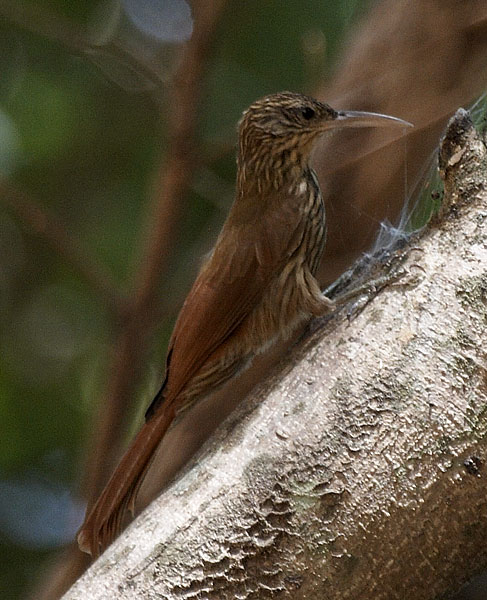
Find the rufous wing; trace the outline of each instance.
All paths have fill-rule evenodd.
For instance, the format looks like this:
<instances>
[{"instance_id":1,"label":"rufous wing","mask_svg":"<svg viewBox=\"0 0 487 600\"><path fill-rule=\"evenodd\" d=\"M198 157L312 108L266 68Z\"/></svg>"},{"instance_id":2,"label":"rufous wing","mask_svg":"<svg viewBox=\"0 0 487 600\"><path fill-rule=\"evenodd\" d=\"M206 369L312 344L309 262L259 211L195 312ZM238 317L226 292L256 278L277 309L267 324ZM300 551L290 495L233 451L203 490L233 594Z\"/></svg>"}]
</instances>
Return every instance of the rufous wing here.
<instances>
[{"instance_id":1,"label":"rufous wing","mask_svg":"<svg viewBox=\"0 0 487 600\"><path fill-rule=\"evenodd\" d=\"M78 534L78 541L81 549L96 555L117 536L127 507L133 509L138 490L154 456L155 451L177 412L178 398L188 383L245 319L259 302L266 288L279 273L301 243L302 228L297 207L286 203L284 198L275 198L280 205L261 211L259 219L252 218L242 219L240 214L231 213L227 221L211 256L202 269L186 299L176 323L170 344L165 385L149 409L149 417L121 460L110 480L86 518Z\"/></svg>"},{"instance_id":2,"label":"rufous wing","mask_svg":"<svg viewBox=\"0 0 487 600\"><path fill-rule=\"evenodd\" d=\"M178 317L169 345L165 385L149 410L149 414L157 410L157 405L180 394L189 382L232 335L260 301L267 287L278 275L302 241L302 225L297 208L291 205L277 210L264 212L258 221L239 223L229 219L211 256L203 267L187 297Z\"/></svg>"}]
</instances>

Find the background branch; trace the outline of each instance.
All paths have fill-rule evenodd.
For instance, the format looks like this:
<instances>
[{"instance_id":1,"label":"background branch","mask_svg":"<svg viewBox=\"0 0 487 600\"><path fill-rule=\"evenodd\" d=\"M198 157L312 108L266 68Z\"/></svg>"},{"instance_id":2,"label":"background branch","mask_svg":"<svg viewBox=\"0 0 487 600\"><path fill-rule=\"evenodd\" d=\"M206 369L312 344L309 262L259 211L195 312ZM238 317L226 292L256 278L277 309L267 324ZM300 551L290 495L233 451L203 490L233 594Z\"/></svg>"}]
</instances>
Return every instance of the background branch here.
<instances>
[{"instance_id":1,"label":"background branch","mask_svg":"<svg viewBox=\"0 0 487 600\"><path fill-rule=\"evenodd\" d=\"M169 142L166 161L155 184L155 194L148 218L149 231L147 236L141 236L142 251L136 250L136 255L142 256L136 268L131 312L114 343L107 386L101 395L100 412L94 419L94 434L89 443L90 452L85 470L87 477L83 493L91 500L100 491L120 454L126 416L139 380L141 369L146 361L146 353L154 326L154 315L157 308L160 285L184 210L184 197L189 187L194 166L194 154L197 118L201 95L201 86L218 19L225 4L225 0L212 0L212 2L195 2L194 7L195 29L183 55L171 89L170 106L168 113L168 132Z\"/></svg>"},{"instance_id":2,"label":"background branch","mask_svg":"<svg viewBox=\"0 0 487 600\"><path fill-rule=\"evenodd\" d=\"M40 6L21 0L16 1L6 0L0 0L0 16L17 26L62 46L68 51L92 59L96 63L99 56L108 55L126 64L136 72L140 78L158 86L162 83L161 76L156 64L151 64L145 61L131 51L129 47L115 38L106 40L99 44L96 39L92 39L90 28L84 27L44 5Z\"/></svg>"},{"instance_id":3,"label":"background branch","mask_svg":"<svg viewBox=\"0 0 487 600\"><path fill-rule=\"evenodd\" d=\"M76 242L59 220L42 208L25 193L17 189L4 179L0 184L0 200L30 232L43 239L60 258L74 270L95 293L115 319L119 319L128 307L112 276L102 265L99 260L92 256L87 249L82 247L80 243Z\"/></svg>"},{"instance_id":4,"label":"background branch","mask_svg":"<svg viewBox=\"0 0 487 600\"><path fill-rule=\"evenodd\" d=\"M100 395L99 408L94 414L90 437L87 441L81 488L81 495L91 504L106 481L123 448L128 421L133 412L133 399L145 364L158 310L160 287L184 212L184 199L190 185L195 165L196 129L203 82L218 22L225 5L225 0L198 1L193 2L194 31L184 50L170 88L167 128L169 142L154 187L153 199L147 217L147 234L141 237L140 247L133 253L139 258L134 270L133 289L128 297L122 320L118 322L108 361L106 383ZM58 560L52 568L52 576L47 578L48 585L34 591L35 598L56 598L86 568L88 561L74 543ZM80 269L91 284L100 287L95 266L87 259L83 266L84 255L74 252L69 241L52 221L45 220L49 225L43 232L61 256ZM42 213L17 198L12 207L39 232L38 216ZM49 18L46 26L40 27L40 32L60 32L59 21ZM9 17L22 24L24 11L9 10ZM75 37L76 47L83 45L81 38ZM106 276L107 288L99 291L106 295L110 278Z\"/></svg>"}]
</instances>

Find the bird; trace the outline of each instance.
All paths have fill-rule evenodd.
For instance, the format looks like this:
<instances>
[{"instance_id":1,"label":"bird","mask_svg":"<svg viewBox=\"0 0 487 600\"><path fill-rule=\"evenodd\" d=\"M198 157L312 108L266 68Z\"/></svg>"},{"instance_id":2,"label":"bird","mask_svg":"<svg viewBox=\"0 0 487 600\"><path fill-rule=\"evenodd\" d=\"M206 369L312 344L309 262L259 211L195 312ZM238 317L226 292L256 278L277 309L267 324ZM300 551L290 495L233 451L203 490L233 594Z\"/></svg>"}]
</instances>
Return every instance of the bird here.
<instances>
[{"instance_id":1,"label":"bird","mask_svg":"<svg viewBox=\"0 0 487 600\"><path fill-rule=\"evenodd\" d=\"M359 111L340 111L309 96L293 92L280 92L260 98L244 111L238 126L237 172L234 202L213 248L202 265L177 318L167 351L165 377L162 386L147 410L144 424L125 453L98 499L88 511L77 537L80 549L97 557L120 532L127 509L134 515L137 494L162 439L170 426L196 402L206 397L248 367L254 358L279 339L286 339L305 321L333 310L335 303L322 293L315 276L324 249L326 234L325 208L318 180L309 163L311 153L317 139L327 131L352 127L396 126L404 128L411 124L395 117Z\"/></svg>"}]
</instances>

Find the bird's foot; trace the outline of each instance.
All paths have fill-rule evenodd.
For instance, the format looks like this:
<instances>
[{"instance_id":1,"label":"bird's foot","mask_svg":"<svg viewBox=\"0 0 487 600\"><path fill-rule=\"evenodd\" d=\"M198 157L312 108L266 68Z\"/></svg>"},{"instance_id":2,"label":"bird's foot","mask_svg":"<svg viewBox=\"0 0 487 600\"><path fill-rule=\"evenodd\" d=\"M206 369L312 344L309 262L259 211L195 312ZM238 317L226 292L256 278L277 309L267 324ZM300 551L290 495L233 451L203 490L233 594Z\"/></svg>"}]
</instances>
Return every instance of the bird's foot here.
<instances>
[{"instance_id":1,"label":"bird's foot","mask_svg":"<svg viewBox=\"0 0 487 600\"><path fill-rule=\"evenodd\" d=\"M336 307L340 308L354 301L347 311L347 317L349 320L361 312L374 298L377 294L387 287L415 287L422 279L420 273L412 273L413 267L419 271L423 271L422 266L413 263L409 268L399 267L374 279L368 281L358 286L340 293L333 299Z\"/></svg>"}]
</instances>

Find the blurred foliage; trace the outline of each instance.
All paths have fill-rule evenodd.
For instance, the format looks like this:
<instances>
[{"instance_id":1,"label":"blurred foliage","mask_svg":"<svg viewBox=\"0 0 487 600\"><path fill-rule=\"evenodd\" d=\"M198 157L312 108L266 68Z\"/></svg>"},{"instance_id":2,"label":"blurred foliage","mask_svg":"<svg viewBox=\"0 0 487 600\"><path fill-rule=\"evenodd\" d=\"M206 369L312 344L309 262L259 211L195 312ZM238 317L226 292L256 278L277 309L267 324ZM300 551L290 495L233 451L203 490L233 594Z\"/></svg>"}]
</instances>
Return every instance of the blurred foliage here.
<instances>
[{"instance_id":1,"label":"blurred foliage","mask_svg":"<svg viewBox=\"0 0 487 600\"><path fill-rule=\"evenodd\" d=\"M64 19L107 43L134 41L132 55L147 65L159 59L158 84L134 84L138 72L112 54L103 51L84 53L43 33L36 33L35 19L29 20L29 8L25 10L28 28L0 18L0 172L39 206L59 217L74 240L93 254L111 272L123 291L129 284L138 241L144 232L145 216L156 172L165 154L166 87L163 80L169 80L178 47L128 24L126 15L120 22L120 4L98 0L36 0L35 16L53 16L61 29ZM75 502L85 427L89 426L93 401L101 383L113 325L104 306L78 274L0 203L0 546L2 565L0 573L0 598L17 599L33 583L39 564L73 535L83 509ZM264 93L286 89L310 92L331 69L344 32L367 4L364 0L345 0L339 3L321 0L250 0L230 2L218 35L214 58L209 66L200 131L202 149L211 157L196 175L168 280L161 295L168 318L162 323L147 376L151 381L140 392L146 402L161 375L164 352L174 315L197 266L198 258L211 244L233 196L235 125L243 108ZM181 0L162 3L148 0L125 3L132 11L140 9L139 27L159 9L181 11ZM184 10L173 20L182 37L189 29ZM11 1L17 8L24 3Z\"/></svg>"},{"instance_id":2,"label":"blurred foliage","mask_svg":"<svg viewBox=\"0 0 487 600\"><path fill-rule=\"evenodd\" d=\"M111 273L123 292L129 288L157 172L166 152L167 85L177 64L178 40L185 41L191 29L190 12L184 0L35 0L35 5L16 0L2 0L0 7L0 176L27 194L33 203L59 218L74 241L86 249ZM102 381L114 325L105 306L78 273L0 203L0 554L0 598L18 599L32 586L41 564L73 536L84 510L75 499L85 435ZM137 402L147 404L162 375L165 349L176 313L204 252L210 248L233 198L235 125L243 109L258 96L285 89L312 93L330 72L349 26L367 9L367 0L265 0L231 0L221 24L206 80L199 135L205 159L193 180L168 279L161 283L161 303L164 314ZM428 201L406 218L416 228L432 210ZM75 33L86 31L93 45L88 51L80 50ZM23 14L24 25L4 16L4 6ZM429 200L440 194L437 181L423 189Z\"/></svg>"}]
</instances>

